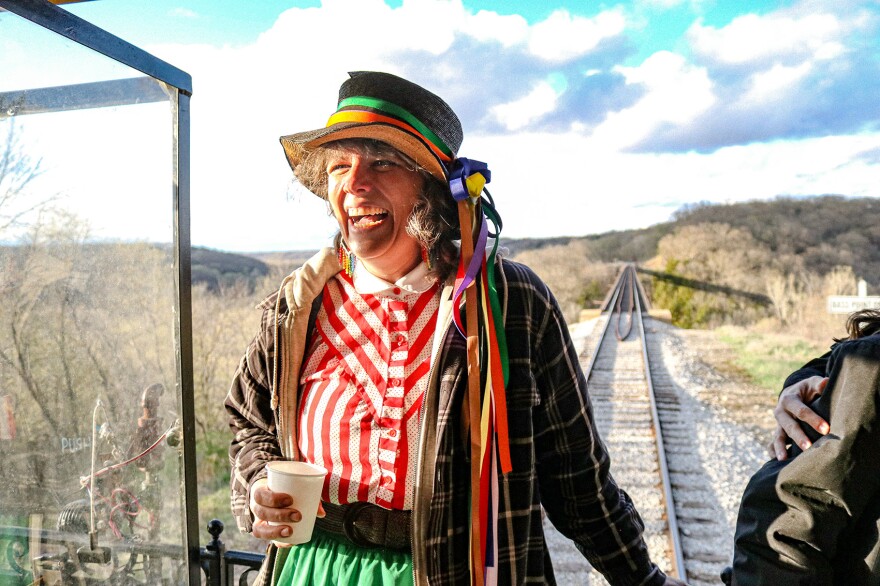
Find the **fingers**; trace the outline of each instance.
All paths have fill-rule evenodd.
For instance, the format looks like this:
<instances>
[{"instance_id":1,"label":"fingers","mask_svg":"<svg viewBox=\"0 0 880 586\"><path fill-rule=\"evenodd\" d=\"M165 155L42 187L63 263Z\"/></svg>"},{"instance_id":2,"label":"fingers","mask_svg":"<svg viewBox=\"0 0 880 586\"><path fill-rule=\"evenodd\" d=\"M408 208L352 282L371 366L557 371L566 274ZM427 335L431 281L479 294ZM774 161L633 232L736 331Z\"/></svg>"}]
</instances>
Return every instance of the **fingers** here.
<instances>
[{"instance_id":1,"label":"fingers","mask_svg":"<svg viewBox=\"0 0 880 586\"><path fill-rule=\"evenodd\" d=\"M270 525L267 521L261 520L256 520L252 529L252 535L260 539L273 540L289 537L292 532L292 527L288 525Z\"/></svg>"},{"instance_id":2,"label":"fingers","mask_svg":"<svg viewBox=\"0 0 880 586\"><path fill-rule=\"evenodd\" d=\"M790 437L801 446L801 440L807 437L798 429L797 421L802 421L823 435L827 434L830 428L827 422L806 404L822 394L827 384L827 378L817 377L812 377L785 389L779 397L779 401L774 411L774 415L778 423L788 432Z\"/></svg>"},{"instance_id":3,"label":"fingers","mask_svg":"<svg viewBox=\"0 0 880 586\"><path fill-rule=\"evenodd\" d=\"M295 523L301 521L301 515L298 510L291 508L292 502L291 496L284 493L271 491L267 486L256 486L252 495L251 509L255 516L260 520L277 523Z\"/></svg>"},{"instance_id":4,"label":"fingers","mask_svg":"<svg viewBox=\"0 0 880 586\"><path fill-rule=\"evenodd\" d=\"M791 416L788 412L775 413L778 425L782 429L784 434L789 438L790 442L794 443L799 446L802 450L806 450L811 446L811 442L807 436L803 431L795 418Z\"/></svg>"},{"instance_id":5,"label":"fingers","mask_svg":"<svg viewBox=\"0 0 880 586\"><path fill-rule=\"evenodd\" d=\"M828 377L813 376L802 380L784 389L780 395L779 400L782 401L789 398L795 398L802 402L807 403L812 401L823 393L828 381Z\"/></svg>"},{"instance_id":6,"label":"fingers","mask_svg":"<svg viewBox=\"0 0 880 586\"><path fill-rule=\"evenodd\" d=\"M795 385L794 386L803 402L807 403L811 402L822 394L827 385L828 381L827 377L814 376L803 380Z\"/></svg>"},{"instance_id":7,"label":"fingers","mask_svg":"<svg viewBox=\"0 0 880 586\"><path fill-rule=\"evenodd\" d=\"M255 485L252 496L254 501L257 505L261 505L265 507L276 508L284 508L289 507L292 503L292 497L287 494L279 492L274 492L265 485Z\"/></svg>"},{"instance_id":8,"label":"fingers","mask_svg":"<svg viewBox=\"0 0 880 586\"><path fill-rule=\"evenodd\" d=\"M777 426L772 439L769 445L768 449L770 457L775 457L778 461L783 461L787 459L787 443L789 438L781 426Z\"/></svg>"},{"instance_id":9,"label":"fingers","mask_svg":"<svg viewBox=\"0 0 880 586\"><path fill-rule=\"evenodd\" d=\"M806 404L818 397L823 393L828 381L827 377L814 376L790 386L783 390L774 411L778 426L771 443L772 454L779 460L786 459L783 455L785 446L789 439L805 451L813 444L799 426L799 422L802 421L823 435L828 433L830 429L829 424Z\"/></svg>"},{"instance_id":10,"label":"fingers","mask_svg":"<svg viewBox=\"0 0 880 586\"><path fill-rule=\"evenodd\" d=\"M801 404L789 412L794 416L794 418L804 422L821 434L827 434L830 429L829 424L820 416L814 411L805 405ZM801 445L799 441L797 445Z\"/></svg>"}]
</instances>

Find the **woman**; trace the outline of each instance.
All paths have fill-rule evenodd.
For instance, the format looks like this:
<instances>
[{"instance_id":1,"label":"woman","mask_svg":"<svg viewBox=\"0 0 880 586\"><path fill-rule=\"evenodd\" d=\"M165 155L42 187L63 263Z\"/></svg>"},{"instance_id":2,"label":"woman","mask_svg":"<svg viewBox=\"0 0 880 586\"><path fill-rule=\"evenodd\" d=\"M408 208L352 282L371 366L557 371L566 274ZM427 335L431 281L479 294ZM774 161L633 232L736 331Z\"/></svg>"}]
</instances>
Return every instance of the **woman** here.
<instances>
[{"instance_id":1,"label":"woman","mask_svg":"<svg viewBox=\"0 0 880 586\"><path fill-rule=\"evenodd\" d=\"M739 586L770 585L774 586L843 584L855 586L880 583L880 461L877 456L880 451L880 310L862 310L851 315L847 322L848 338L836 341L828 353L809 362L787 378L775 414L779 424L770 450L777 457L764 465L752 478L744 492L738 516L732 573L727 582Z\"/></svg>"},{"instance_id":2,"label":"woman","mask_svg":"<svg viewBox=\"0 0 880 586\"><path fill-rule=\"evenodd\" d=\"M413 83L385 73L356 72L340 86L339 107L324 129L281 137L288 160L299 181L326 201L340 228L334 248L322 251L284 280L278 293L264 301L262 328L242 360L226 402L235 436L231 445L233 509L241 530L269 540L285 536L291 528L269 522L296 523L300 518L287 495L272 492L265 486L265 462L283 458L313 461L328 468L316 530L310 543L283 549L271 545L259 583L394 584L491 584L554 583L543 535L541 505L559 530L570 537L612 584L674 584L649 560L637 511L611 478L607 454L596 432L582 374L562 316L547 287L526 267L496 257L487 224L501 225L483 185L491 176L483 164L455 157L463 136L458 118L442 99Z\"/></svg>"}]
</instances>

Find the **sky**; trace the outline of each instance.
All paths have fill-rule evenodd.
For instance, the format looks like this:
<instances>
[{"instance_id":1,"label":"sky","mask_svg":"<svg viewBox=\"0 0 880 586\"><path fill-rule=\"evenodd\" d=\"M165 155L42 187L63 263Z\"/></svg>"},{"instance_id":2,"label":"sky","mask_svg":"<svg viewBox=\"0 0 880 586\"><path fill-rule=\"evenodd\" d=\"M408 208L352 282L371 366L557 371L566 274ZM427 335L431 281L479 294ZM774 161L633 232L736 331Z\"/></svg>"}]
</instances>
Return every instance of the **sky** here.
<instances>
[{"instance_id":1,"label":"sky","mask_svg":"<svg viewBox=\"0 0 880 586\"><path fill-rule=\"evenodd\" d=\"M443 97L460 116L466 136L458 155L487 162L493 174L490 189L505 224L502 235L509 238L575 236L642 227L666 221L683 206L700 202L728 203L785 196L836 194L856 197L880 195L880 6L878 0L634 0L619 2L504 0L258 0L94 0L65 8L189 73L193 77L191 152L192 245L242 252L313 249L327 244L335 229L322 201L291 182L291 174L277 139L281 135L323 127L335 107L338 88L350 70L382 70L406 77Z\"/></svg>"}]
</instances>

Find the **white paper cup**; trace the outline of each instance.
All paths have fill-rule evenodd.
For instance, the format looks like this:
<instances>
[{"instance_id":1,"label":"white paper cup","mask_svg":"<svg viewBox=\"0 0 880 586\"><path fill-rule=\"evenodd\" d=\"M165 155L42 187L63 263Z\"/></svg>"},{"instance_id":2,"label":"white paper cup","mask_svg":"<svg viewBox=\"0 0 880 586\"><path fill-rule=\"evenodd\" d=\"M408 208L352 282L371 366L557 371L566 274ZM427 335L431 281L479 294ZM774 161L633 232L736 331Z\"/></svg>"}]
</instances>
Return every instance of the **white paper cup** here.
<instances>
[{"instance_id":1,"label":"white paper cup","mask_svg":"<svg viewBox=\"0 0 880 586\"><path fill-rule=\"evenodd\" d=\"M274 541L290 544L299 544L307 542L311 539L324 481L327 472L325 468L311 463L296 461L273 461L266 464L268 475L268 488L274 492L286 493L292 497L292 508L298 510L302 516L300 522L281 523L277 522L269 522L273 525L288 525L292 528L291 536L284 538L276 538Z\"/></svg>"}]
</instances>

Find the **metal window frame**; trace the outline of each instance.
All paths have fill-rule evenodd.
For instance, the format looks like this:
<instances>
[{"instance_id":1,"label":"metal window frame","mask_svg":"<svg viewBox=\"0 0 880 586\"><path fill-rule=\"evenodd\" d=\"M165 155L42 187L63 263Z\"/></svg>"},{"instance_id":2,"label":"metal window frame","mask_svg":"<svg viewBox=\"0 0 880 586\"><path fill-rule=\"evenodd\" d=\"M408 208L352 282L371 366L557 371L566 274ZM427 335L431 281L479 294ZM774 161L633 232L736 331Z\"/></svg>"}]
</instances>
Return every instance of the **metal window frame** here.
<instances>
[{"instance_id":1,"label":"metal window frame","mask_svg":"<svg viewBox=\"0 0 880 586\"><path fill-rule=\"evenodd\" d=\"M172 200L173 204L175 285L177 299L175 331L179 349L177 364L180 389L180 409L183 443L183 481L184 505L182 513L189 585L197 585L201 583L199 557L200 551L198 539L198 504L196 477L192 334L190 208L190 98L192 94L192 79L190 75L164 61L45 0L0 0L0 8L10 12L160 81L168 86L173 115L174 139L173 143Z\"/></svg>"}]
</instances>

